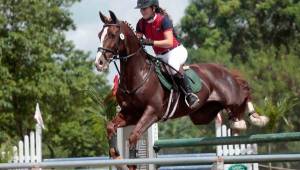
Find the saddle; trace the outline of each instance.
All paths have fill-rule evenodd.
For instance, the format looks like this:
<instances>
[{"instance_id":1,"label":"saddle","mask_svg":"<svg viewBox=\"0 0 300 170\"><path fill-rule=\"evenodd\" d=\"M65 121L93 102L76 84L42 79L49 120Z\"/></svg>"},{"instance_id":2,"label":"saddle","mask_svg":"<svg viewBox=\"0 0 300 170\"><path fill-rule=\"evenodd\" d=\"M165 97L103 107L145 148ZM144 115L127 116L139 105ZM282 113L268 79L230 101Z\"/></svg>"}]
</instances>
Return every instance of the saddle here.
<instances>
[{"instance_id":1,"label":"saddle","mask_svg":"<svg viewBox=\"0 0 300 170\"><path fill-rule=\"evenodd\" d=\"M155 70L160 82L164 88L170 91L173 89L177 90L178 89L176 84L173 80L172 75L170 75L166 69L167 65L166 67L165 64L160 61L157 61L155 64ZM186 64L183 68L186 76L189 78L189 83L192 89L193 93L196 93L200 91L202 87L202 83L201 79L193 69L192 69L187 65Z\"/></svg>"}]
</instances>

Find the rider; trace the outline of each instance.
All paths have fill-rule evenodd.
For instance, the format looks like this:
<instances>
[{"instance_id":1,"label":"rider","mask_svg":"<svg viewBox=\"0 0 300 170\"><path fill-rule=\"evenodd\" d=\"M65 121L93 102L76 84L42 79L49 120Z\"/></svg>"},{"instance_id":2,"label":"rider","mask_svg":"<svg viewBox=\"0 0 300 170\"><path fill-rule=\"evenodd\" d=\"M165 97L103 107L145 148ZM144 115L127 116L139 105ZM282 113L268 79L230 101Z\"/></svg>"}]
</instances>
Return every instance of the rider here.
<instances>
[{"instance_id":1,"label":"rider","mask_svg":"<svg viewBox=\"0 0 300 170\"><path fill-rule=\"evenodd\" d=\"M187 103L190 108L194 108L197 104L199 100L197 95L193 94L190 86L188 81L188 77L184 73L182 66L185 62L187 58L188 54L186 48L181 44L177 38L171 21L167 13L163 9L159 7L159 3L158 0L137 0L137 4L136 9L140 9L141 15L142 13L142 18L138 21L136 29L138 38L142 38L144 34L147 39L141 39L142 44L152 46L154 51L158 57L175 69L176 70L170 69L171 74L175 75L175 79L179 84L180 86L184 88Z\"/></svg>"}]
</instances>

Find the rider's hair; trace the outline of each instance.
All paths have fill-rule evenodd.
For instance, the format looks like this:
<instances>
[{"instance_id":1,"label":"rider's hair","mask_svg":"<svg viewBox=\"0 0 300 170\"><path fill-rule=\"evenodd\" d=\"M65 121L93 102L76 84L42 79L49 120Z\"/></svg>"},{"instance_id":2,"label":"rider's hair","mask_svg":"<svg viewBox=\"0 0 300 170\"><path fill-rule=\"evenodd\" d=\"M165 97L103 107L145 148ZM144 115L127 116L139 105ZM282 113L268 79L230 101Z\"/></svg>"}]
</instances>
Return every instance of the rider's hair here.
<instances>
[{"instance_id":1,"label":"rider's hair","mask_svg":"<svg viewBox=\"0 0 300 170\"><path fill-rule=\"evenodd\" d=\"M165 9L162 9L162 8L158 6L154 6L155 10L155 13L158 13L162 15L166 16L172 21L170 16Z\"/></svg>"}]
</instances>

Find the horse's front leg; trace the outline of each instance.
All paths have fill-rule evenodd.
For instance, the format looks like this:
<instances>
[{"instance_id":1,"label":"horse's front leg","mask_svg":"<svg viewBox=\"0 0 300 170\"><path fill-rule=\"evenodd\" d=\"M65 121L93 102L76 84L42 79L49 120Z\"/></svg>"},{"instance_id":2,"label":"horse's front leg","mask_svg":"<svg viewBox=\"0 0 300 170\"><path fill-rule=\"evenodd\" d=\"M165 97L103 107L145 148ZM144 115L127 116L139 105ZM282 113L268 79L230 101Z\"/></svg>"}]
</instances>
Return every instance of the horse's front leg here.
<instances>
[{"instance_id":1,"label":"horse's front leg","mask_svg":"<svg viewBox=\"0 0 300 170\"><path fill-rule=\"evenodd\" d=\"M157 122L159 116L155 115L155 109L151 106L147 106L142 116L135 127L131 133L129 137L129 158L132 159L137 158L137 151L136 146L138 141L143 134L153 123ZM134 170L136 169L136 165L128 165L128 166L130 170Z\"/></svg>"},{"instance_id":2,"label":"horse's front leg","mask_svg":"<svg viewBox=\"0 0 300 170\"><path fill-rule=\"evenodd\" d=\"M107 136L109 143L109 155L114 159L118 159L120 158L120 154L117 148L117 128L122 127L123 127L129 124L129 122L122 113L123 112L119 112L113 119L112 121L108 122L107 127Z\"/></svg>"}]
</instances>

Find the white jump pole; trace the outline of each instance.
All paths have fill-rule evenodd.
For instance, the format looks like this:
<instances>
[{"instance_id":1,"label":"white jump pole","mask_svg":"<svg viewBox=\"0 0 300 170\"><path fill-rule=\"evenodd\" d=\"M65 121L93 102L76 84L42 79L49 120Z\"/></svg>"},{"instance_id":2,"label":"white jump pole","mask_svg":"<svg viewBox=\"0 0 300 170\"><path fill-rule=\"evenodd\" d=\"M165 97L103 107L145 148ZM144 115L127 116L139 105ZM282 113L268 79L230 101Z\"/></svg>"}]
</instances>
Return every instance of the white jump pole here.
<instances>
[{"instance_id":1,"label":"white jump pole","mask_svg":"<svg viewBox=\"0 0 300 170\"><path fill-rule=\"evenodd\" d=\"M20 163L24 163L24 148L23 141L19 141L18 147L19 155L19 161Z\"/></svg>"},{"instance_id":2,"label":"white jump pole","mask_svg":"<svg viewBox=\"0 0 300 170\"><path fill-rule=\"evenodd\" d=\"M38 123L36 126L36 153L37 161L38 163L42 161L42 128Z\"/></svg>"},{"instance_id":3,"label":"white jump pole","mask_svg":"<svg viewBox=\"0 0 300 170\"><path fill-rule=\"evenodd\" d=\"M29 139L28 135L25 135L24 138L25 154L25 163L29 163L30 161L29 146Z\"/></svg>"},{"instance_id":4,"label":"white jump pole","mask_svg":"<svg viewBox=\"0 0 300 170\"><path fill-rule=\"evenodd\" d=\"M34 132L30 132L30 162L32 162L32 163L36 161L36 157L35 150L36 152L35 147L35 133Z\"/></svg>"}]
</instances>

